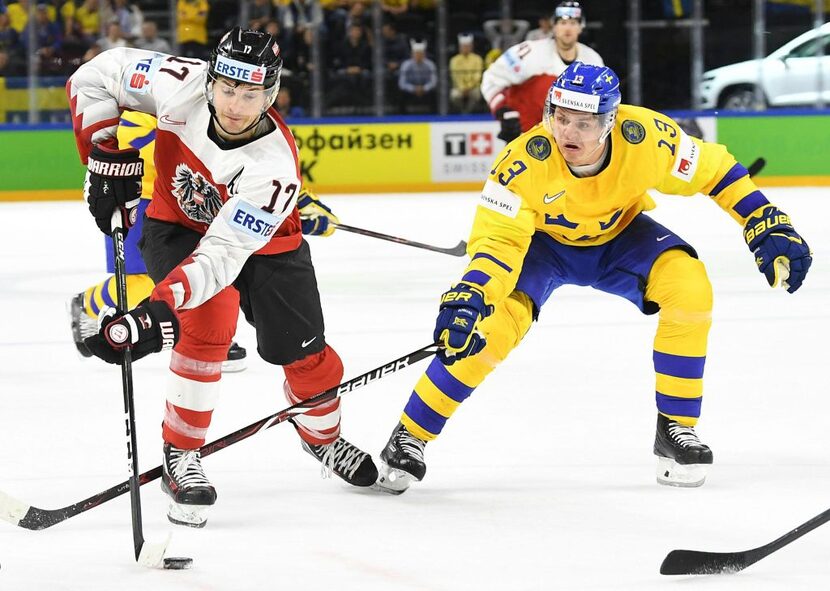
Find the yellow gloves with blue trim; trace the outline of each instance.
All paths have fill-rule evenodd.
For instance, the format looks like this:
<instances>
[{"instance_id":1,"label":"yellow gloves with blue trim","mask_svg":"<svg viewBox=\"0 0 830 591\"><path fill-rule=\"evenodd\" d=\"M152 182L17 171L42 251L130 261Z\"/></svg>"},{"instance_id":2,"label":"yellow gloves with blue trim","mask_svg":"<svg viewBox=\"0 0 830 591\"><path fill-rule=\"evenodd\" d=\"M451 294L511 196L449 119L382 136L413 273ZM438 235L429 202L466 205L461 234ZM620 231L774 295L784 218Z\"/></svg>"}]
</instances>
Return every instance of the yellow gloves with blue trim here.
<instances>
[{"instance_id":1,"label":"yellow gloves with blue trim","mask_svg":"<svg viewBox=\"0 0 830 591\"><path fill-rule=\"evenodd\" d=\"M479 322L493 312L494 307L485 303L483 292L476 285L460 282L442 295L433 338L445 347L436 354L444 364L449 365L460 359L479 353L486 345L486 340L476 329Z\"/></svg>"},{"instance_id":2,"label":"yellow gloves with blue trim","mask_svg":"<svg viewBox=\"0 0 830 591\"><path fill-rule=\"evenodd\" d=\"M744 228L744 237L749 249L753 252L757 266L772 287L782 286L790 293L794 293L801 285L812 263L811 252L808 245L792 226L788 215L772 205L766 205L748 218Z\"/></svg>"},{"instance_id":3,"label":"yellow gloves with blue trim","mask_svg":"<svg viewBox=\"0 0 830 591\"><path fill-rule=\"evenodd\" d=\"M314 192L304 186L301 190L297 202L297 206L299 210L303 235L329 236L333 233L339 220L327 206L323 204Z\"/></svg>"}]
</instances>

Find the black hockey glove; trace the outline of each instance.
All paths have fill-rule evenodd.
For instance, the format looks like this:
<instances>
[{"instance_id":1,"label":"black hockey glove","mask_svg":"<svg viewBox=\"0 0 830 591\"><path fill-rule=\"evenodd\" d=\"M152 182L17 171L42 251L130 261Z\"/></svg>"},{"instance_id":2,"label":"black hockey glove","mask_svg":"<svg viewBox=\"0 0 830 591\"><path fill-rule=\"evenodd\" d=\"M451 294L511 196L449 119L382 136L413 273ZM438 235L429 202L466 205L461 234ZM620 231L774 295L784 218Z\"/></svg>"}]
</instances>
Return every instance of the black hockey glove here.
<instances>
[{"instance_id":1,"label":"black hockey glove","mask_svg":"<svg viewBox=\"0 0 830 591\"><path fill-rule=\"evenodd\" d=\"M519 136L521 132L520 116L518 112L507 107L503 107L495 113L501 124L501 129L497 137L508 143Z\"/></svg>"},{"instance_id":2,"label":"black hockey glove","mask_svg":"<svg viewBox=\"0 0 830 591\"><path fill-rule=\"evenodd\" d=\"M812 263L811 251L808 245L792 226L788 215L782 212L776 206L768 205L748 219L744 228L744 237L749 249L753 252L757 266L772 287L783 287L790 293L794 293L801 286Z\"/></svg>"},{"instance_id":3,"label":"black hockey glove","mask_svg":"<svg viewBox=\"0 0 830 591\"><path fill-rule=\"evenodd\" d=\"M122 215L122 226L125 232L135 223L141 191L141 182L144 170L143 161L137 149L113 150L100 145L94 145L88 158L87 171L84 187L84 196L89 206L89 210L102 232L111 236L111 219L116 208L120 208Z\"/></svg>"},{"instance_id":4,"label":"black hockey glove","mask_svg":"<svg viewBox=\"0 0 830 591\"><path fill-rule=\"evenodd\" d=\"M105 309L101 319L101 328L98 334L85 339L84 343L93 354L108 363L121 365L123 361L123 350L130 346L133 362L151 353L172 349L179 340L179 322L176 314L164 301L150 301L148 298L127 314L117 316L114 308Z\"/></svg>"}]
</instances>

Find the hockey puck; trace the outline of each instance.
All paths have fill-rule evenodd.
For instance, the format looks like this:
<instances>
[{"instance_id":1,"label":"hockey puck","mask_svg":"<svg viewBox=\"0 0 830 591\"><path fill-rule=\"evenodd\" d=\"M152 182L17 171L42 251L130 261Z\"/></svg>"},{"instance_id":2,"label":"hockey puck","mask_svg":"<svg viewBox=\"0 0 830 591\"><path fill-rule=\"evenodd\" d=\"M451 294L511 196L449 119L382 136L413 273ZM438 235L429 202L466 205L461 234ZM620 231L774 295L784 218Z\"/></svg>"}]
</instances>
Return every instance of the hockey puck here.
<instances>
[{"instance_id":1,"label":"hockey puck","mask_svg":"<svg viewBox=\"0 0 830 591\"><path fill-rule=\"evenodd\" d=\"M163 564L163 568L169 570L179 570L190 569L193 564L193 559L188 557L169 557L164 559Z\"/></svg>"}]
</instances>

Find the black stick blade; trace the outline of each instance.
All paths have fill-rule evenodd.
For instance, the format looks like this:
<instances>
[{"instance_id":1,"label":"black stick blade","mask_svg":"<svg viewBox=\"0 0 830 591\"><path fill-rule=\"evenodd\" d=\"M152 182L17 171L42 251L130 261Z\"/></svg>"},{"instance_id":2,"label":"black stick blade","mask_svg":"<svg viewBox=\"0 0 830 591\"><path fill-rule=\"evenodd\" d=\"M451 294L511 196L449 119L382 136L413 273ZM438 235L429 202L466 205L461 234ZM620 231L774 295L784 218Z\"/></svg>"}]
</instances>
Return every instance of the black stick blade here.
<instances>
[{"instance_id":1,"label":"black stick blade","mask_svg":"<svg viewBox=\"0 0 830 591\"><path fill-rule=\"evenodd\" d=\"M660 575L695 575L728 574L739 572L754 562L746 552L721 553L686 550L673 550L665 558L660 568Z\"/></svg>"},{"instance_id":2,"label":"black stick blade","mask_svg":"<svg viewBox=\"0 0 830 591\"><path fill-rule=\"evenodd\" d=\"M756 159L748 168L747 170L750 177L753 177L760 173L763 168L764 168L766 164L766 160L762 157Z\"/></svg>"}]
</instances>

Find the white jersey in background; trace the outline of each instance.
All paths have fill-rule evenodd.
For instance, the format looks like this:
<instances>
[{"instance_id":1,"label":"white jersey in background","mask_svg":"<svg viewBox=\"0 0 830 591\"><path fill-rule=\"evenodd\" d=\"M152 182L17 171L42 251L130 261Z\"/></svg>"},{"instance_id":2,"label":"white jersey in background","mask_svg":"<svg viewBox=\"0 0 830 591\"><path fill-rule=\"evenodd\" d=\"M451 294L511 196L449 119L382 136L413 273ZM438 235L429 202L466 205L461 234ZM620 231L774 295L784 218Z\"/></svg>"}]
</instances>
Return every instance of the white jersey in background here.
<instances>
[{"instance_id":1,"label":"white jersey in background","mask_svg":"<svg viewBox=\"0 0 830 591\"><path fill-rule=\"evenodd\" d=\"M569 64L564 62L558 52L555 40L551 38L529 41L512 46L503 54L484 72L481 85L481 92L493 113L504 107L519 112L522 132L526 131L541 121L545 100L550 87ZM596 51L581 43L577 43L577 52L575 60L594 65L604 65L603 60Z\"/></svg>"}]
</instances>

